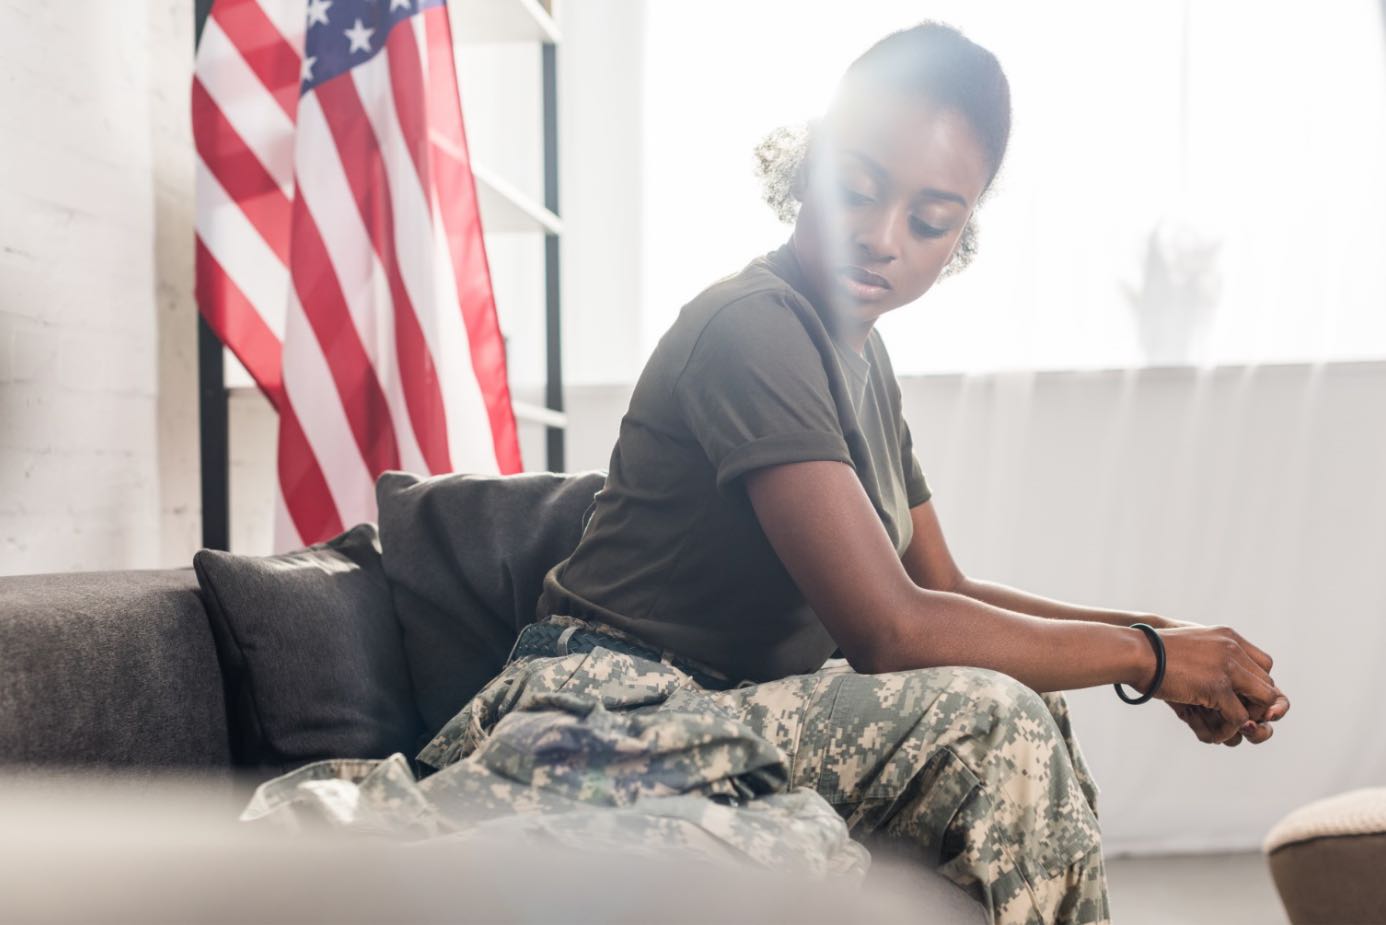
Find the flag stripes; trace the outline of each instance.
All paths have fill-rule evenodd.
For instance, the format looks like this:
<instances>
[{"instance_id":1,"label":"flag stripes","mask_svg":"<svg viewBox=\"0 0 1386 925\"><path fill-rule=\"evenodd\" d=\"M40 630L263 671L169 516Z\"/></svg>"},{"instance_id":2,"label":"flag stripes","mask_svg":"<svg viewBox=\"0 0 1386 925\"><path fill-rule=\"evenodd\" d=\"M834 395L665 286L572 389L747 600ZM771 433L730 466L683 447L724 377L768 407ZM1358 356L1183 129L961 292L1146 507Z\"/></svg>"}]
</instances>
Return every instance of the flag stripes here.
<instances>
[{"instance_id":1,"label":"flag stripes","mask_svg":"<svg viewBox=\"0 0 1386 925\"><path fill-rule=\"evenodd\" d=\"M279 550L320 541L357 522L375 519L373 479L387 468L431 474L456 471L512 473L522 469L500 334L462 120L446 9L441 0L215 0L198 48L191 100L197 160L197 300L204 318L245 366L280 415L274 545Z\"/></svg>"}]
</instances>

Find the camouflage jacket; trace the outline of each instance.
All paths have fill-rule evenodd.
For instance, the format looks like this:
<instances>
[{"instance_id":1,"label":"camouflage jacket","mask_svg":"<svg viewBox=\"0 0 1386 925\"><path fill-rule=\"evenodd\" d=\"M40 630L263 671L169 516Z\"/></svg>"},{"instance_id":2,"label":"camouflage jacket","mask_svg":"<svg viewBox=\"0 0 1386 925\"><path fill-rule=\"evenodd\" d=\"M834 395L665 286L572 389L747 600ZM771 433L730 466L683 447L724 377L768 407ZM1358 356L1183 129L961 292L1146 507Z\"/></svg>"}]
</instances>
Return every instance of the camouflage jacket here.
<instances>
[{"instance_id":1,"label":"camouflage jacket","mask_svg":"<svg viewBox=\"0 0 1386 925\"><path fill-rule=\"evenodd\" d=\"M852 840L841 817L814 789L789 787L785 753L717 706L685 673L665 664L599 647L587 653L522 658L510 663L440 731L417 758L428 774L417 780L401 753L382 760L335 759L311 764L261 785L240 817L296 827L314 824L418 840L432 837L534 839L572 847L659 855L675 848L719 860L816 875L860 878L870 861L866 850Z\"/></svg>"}]
</instances>

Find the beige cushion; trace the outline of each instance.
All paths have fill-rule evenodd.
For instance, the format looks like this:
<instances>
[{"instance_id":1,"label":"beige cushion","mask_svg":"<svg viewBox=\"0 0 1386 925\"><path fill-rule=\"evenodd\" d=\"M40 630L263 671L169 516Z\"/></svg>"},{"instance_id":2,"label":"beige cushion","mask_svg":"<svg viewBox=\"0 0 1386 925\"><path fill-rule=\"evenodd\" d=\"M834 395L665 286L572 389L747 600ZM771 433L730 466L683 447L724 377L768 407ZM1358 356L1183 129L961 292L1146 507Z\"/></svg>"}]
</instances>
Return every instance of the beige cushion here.
<instances>
[{"instance_id":1,"label":"beige cushion","mask_svg":"<svg viewBox=\"0 0 1386 925\"><path fill-rule=\"evenodd\" d=\"M1386 787L1356 789L1306 804L1286 815L1268 833L1262 843L1273 878L1289 918L1293 924L1330 923L1341 925L1386 921L1386 825Z\"/></svg>"}]
</instances>

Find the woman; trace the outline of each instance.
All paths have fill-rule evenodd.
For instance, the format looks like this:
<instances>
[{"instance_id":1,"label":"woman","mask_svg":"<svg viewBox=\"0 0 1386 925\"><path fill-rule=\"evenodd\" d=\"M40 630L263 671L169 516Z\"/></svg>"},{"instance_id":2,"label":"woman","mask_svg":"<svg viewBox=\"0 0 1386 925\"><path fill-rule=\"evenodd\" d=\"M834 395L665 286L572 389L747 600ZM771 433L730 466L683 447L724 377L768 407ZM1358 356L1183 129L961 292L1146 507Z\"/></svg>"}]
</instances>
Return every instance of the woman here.
<instances>
[{"instance_id":1,"label":"woman","mask_svg":"<svg viewBox=\"0 0 1386 925\"><path fill-rule=\"evenodd\" d=\"M986 905L995 922L1100 922L1110 918L1096 811L1097 792L1070 727L1062 690L1124 682L1145 693L1157 682L1157 641L1167 661L1156 691L1208 743L1264 742L1290 705L1269 676L1272 658L1230 628L1062 603L965 576L949 553L900 405L900 394L875 319L922 296L944 272L963 265L973 250L972 215L1000 169L1010 130L1009 84L994 57L947 25L925 23L883 38L849 67L825 116L813 126L804 152L762 148L766 174L783 177L798 208L789 242L712 285L686 306L658 344L636 385L602 489L577 549L545 577L539 624L522 635L513 658L569 652L574 645L621 644L677 667L791 757L793 784L815 787L844 816L854 837L907 846Z\"/></svg>"}]
</instances>

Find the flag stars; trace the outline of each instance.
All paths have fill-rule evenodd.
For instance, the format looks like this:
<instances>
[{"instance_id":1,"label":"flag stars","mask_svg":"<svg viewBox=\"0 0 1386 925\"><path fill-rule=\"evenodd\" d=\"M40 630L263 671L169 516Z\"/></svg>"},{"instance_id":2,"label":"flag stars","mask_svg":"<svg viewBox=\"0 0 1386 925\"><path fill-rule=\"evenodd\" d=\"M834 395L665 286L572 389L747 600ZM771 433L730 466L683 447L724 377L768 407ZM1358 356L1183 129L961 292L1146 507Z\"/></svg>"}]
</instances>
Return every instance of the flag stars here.
<instances>
[{"instance_id":1,"label":"flag stars","mask_svg":"<svg viewBox=\"0 0 1386 925\"><path fill-rule=\"evenodd\" d=\"M362 21L358 18L351 29L343 30L350 43L349 52L361 51L369 53L371 50L370 37L376 30L364 27Z\"/></svg>"},{"instance_id":2,"label":"flag stars","mask_svg":"<svg viewBox=\"0 0 1386 925\"><path fill-rule=\"evenodd\" d=\"M401 8L407 10L409 10L411 6L411 0L390 0L390 4L389 11L391 12Z\"/></svg>"},{"instance_id":3,"label":"flag stars","mask_svg":"<svg viewBox=\"0 0 1386 925\"><path fill-rule=\"evenodd\" d=\"M307 25L309 29L316 24L328 25L327 11L333 4L332 0L309 0L307 7Z\"/></svg>"},{"instance_id":4,"label":"flag stars","mask_svg":"<svg viewBox=\"0 0 1386 925\"><path fill-rule=\"evenodd\" d=\"M318 58L311 56L305 56L302 62L301 69L301 82L306 83L312 81L312 69Z\"/></svg>"}]
</instances>

